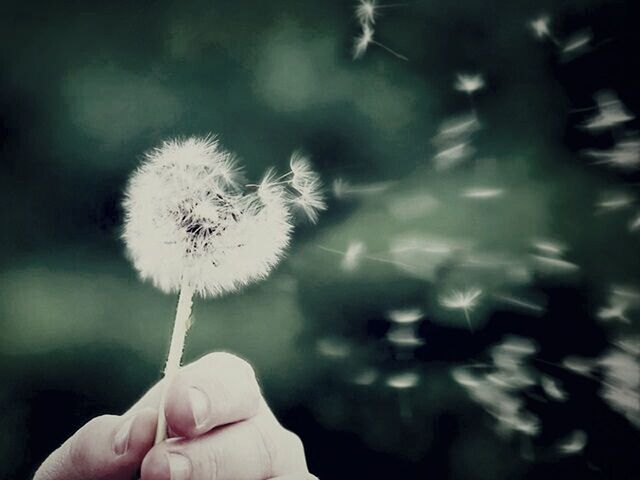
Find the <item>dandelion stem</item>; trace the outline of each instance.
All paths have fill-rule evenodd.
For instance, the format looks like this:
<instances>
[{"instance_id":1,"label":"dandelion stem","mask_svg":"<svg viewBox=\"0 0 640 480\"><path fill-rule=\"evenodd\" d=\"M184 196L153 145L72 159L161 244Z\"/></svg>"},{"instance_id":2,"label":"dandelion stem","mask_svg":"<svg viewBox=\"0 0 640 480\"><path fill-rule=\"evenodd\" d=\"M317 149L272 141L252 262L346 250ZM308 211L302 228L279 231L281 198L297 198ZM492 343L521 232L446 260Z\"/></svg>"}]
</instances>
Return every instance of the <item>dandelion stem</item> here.
<instances>
[{"instance_id":1,"label":"dandelion stem","mask_svg":"<svg viewBox=\"0 0 640 480\"><path fill-rule=\"evenodd\" d=\"M470 318L467 307L463 309L465 317L465 318L467 322L470 332L473 332L473 330L470 319Z\"/></svg>"},{"instance_id":2,"label":"dandelion stem","mask_svg":"<svg viewBox=\"0 0 640 480\"><path fill-rule=\"evenodd\" d=\"M395 51L383 44L374 40L371 40L371 43L378 46L378 47L382 48L391 54L400 59L405 61L409 61L407 57Z\"/></svg>"},{"instance_id":3,"label":"dandelion stem","mask_svg":"<svg viewBox=\"0 0 640 480\"><path fill-rule=\"evenodd\" d=\"M191 313L193 289L188 283L183 281L180 292L179 297L170 345L164 372L164 383L160 407L158 414L157 428L155 439L155 445L166 439L165 401L169 387L178 372L180 367L185 340L186 335L190 325L189 320Z\"/></svg>"}]
</instances>

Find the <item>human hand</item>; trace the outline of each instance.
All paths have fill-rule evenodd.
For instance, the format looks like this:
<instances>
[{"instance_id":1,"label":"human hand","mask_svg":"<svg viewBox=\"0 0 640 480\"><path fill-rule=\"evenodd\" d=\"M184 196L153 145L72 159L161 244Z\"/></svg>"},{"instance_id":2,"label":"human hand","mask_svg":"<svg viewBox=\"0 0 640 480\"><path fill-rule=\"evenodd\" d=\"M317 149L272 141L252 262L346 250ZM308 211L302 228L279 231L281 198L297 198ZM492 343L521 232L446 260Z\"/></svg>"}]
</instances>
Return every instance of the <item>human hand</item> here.
<instances>
[{"instance_id":1,"label":"human hand","mask_svg":"<svg viewBox=\"0 0 640 480\"><path fill-rule=\"evenodd\" d=\"M35 474L34 480L131 480L140 471L142 480L308 480L317 478L308 473L302 442L296 435L281 426L263 399L252 368L246 361L227 353L211 353L182 369L167 391L165 413L171 438L153 446L163 382L156 384L124 416L104 415L92 419L47 458Z\"/></svg>"}]
</instances>

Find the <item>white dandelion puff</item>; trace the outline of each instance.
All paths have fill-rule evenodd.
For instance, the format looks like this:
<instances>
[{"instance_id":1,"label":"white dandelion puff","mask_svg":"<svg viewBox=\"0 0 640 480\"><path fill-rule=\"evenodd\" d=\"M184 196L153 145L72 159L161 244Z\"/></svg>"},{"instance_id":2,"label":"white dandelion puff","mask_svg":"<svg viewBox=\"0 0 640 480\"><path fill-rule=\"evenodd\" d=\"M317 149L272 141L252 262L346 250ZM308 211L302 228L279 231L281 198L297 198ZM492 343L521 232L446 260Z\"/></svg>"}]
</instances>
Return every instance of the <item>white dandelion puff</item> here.
<instances>
[{"instance_id":1,"label":"white dandelion puff","mask_svg":"<svg viewBox=\"0 0 640 480\"><path fill-rule=\"evenodd\" d=\"M485 87L485 82L484 77L480 74L459 74L456 76L456 80L454 84L454 89L461 92L471 95Z\"/></svg>"},{"instance_id":2,"label":"white dandelion puff","mask_svg":"<svg viewBox=\"0 0 640 480\"><path fill-rule=\"evenodd\" d=\"M471 330L471 323L469 313L471 311L477 306L478 298L482 295L482 290L474 288L463 290L453 290L448 294L440 297L440 304L445 308L455 310L461 310L463 311L470 330Z\"/></svg>"},{"instance_id":3,"label":"white dandelion puff","mask_svg":"<svg viewBox=\"0 0 640 480\"><path fill-rule=\"evenodd\" d=\"M241 174L233 155L222 148L214 136L165 141L161 146L146 153L140 166L130 178L123 205L125 213L123 237L128 254L142 279L149 281L166 293L180 292L165 374L168 384L178 371L190 316L193 295L215 297L238 289L255 281L265 278L281 259L289 242L292 229L291 214L292 201L287 186L275 178L275 173L269 171L257 189L244 189L241 185ZM159 415L156 442L162 441L167 433L164 415Z\"/></svg>"}]
</instances>

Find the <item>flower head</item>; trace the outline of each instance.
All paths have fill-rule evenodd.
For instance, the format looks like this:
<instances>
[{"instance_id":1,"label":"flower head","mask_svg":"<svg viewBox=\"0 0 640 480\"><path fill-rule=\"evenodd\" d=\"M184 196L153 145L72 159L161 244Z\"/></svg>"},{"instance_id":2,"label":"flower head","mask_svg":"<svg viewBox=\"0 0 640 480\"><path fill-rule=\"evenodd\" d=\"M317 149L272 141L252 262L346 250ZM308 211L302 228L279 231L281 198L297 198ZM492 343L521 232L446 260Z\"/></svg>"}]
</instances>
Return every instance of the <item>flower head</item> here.
<instances>
[{"instance_id":1,"label":"flower head","mask_svg":"<svg viewBox=\"0 0 640 480\"><path fill-rule=\"evenodd\" d=\"M318 220L318 212L326 209L326 205L324 201L324 197L321 190L322 187L319 176L311 167L309 159L300 152L296 152L291 156L290 165L292 177L290 181L290 185L294 191L293 204L301 210L313 224Z\"/></svg>"},{"instance_id":2,"label":"flower head","mask_svg":"<svg viewBox=\"0 0 640 480\"><path fill-rule=\"evenodd\" d=\"M223 149L215 138L208 136L166 141L146 154L141 165L131 178L127 188L124 204L125 220L123 237L130 257L142 278L151 280L157 287L166 292L177 292L186 281L201 296L214 296L234 290L253 281L264 278L280 260L289 242L291 231L291 197L285 185L272 181L274 175L270 171L257 189L246 190L241 185L240 171L232 154Z\"/></svg>"}]
</instances>

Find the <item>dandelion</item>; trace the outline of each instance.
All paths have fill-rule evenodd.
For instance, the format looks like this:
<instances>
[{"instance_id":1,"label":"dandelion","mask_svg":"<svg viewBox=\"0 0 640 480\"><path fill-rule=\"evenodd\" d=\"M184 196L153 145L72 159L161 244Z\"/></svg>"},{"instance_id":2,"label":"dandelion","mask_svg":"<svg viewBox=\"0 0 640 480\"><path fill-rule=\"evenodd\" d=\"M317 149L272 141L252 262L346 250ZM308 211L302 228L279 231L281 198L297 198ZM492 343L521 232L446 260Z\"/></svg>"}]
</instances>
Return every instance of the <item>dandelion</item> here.
<instances>
[{"instance_id":1,"label":"dandelion","mask_svg":"<svg viewBox=\"0 0 640 480\"><path fill-rule=\"evenodd\" d=\"M361 30L360 35L357 36L354 41L353 52L353 59L360 59L366 52L370 44L371 45L375 45L385 50L389 53L402 60L408 61L408 58L374 39L374 28L368 23L363 23L361 26Z\"/></svg>"},{"instance_id":2,"label":"dandelion","mask_svg":"<svg viewBox=\"0 0 640 480\"><path fill-rule=\"evenodd\" d=\"M480 74L458 74L456 78L456 82L454 84L454 89L461 92L471 95L485 87L485 82L483 76Z\"/></svg>"},{"instance_id":3,"label":"dandelion","mask_svg":"<svg viewBox=\"0 0 640 480\"><path fill-rule=\"evenodd\" d=\"M214 136L166 141L159 147L147 152L142 163L129 181L124 201L125 219L123 236L128 254L142 279L148 280L165 293L180 293L169 351L164 374L168 385L179 369L185 338L189 325L193 295L216 297L236 290L255 281L265 278L281 259L289 243L292 230L291 211L294 203L299 203L297 189L285 178L291 176L293 171L277 180L271 171L254 190L241 187L241 172L233 155L222 148ZM166 427L164 416L159 414L156 442L165 439Z\"/></svg>"},{"instance_id":4,"label":"dandelion","mask_svg":"<svg viewBox=\"0 0 640 480\"><path fill-rule=\"evenodd\" d=\"M342 200L351 197L357 197L374 195L385 192L392 186L394 182L382 182L367 184L353 185L349 182L341 178L333 180L332 189L334 197Z\"/></svg>"},{"instance_id":5,"label":"dandelion","mask_svg":"<svg viewBox=\"0 0 640 480\"><path fill-rule=\"evenodd\" d=\"M463 311L470 330L472 329L470 319L469 312L473 310L477 305L477 301L482 293L482 290L475 288L464 290L453 290L447 295L440 297L440 303L444 308Z\"/></svg>"}]
</instances>

